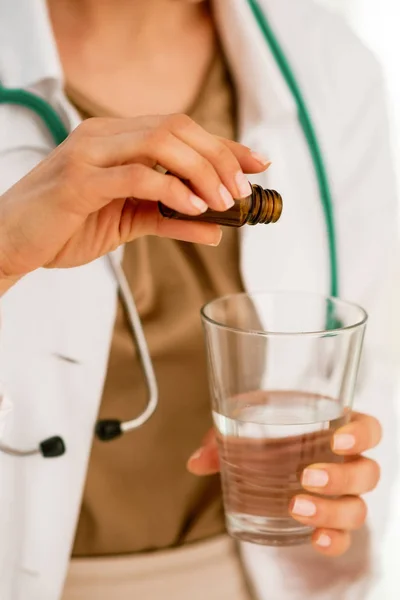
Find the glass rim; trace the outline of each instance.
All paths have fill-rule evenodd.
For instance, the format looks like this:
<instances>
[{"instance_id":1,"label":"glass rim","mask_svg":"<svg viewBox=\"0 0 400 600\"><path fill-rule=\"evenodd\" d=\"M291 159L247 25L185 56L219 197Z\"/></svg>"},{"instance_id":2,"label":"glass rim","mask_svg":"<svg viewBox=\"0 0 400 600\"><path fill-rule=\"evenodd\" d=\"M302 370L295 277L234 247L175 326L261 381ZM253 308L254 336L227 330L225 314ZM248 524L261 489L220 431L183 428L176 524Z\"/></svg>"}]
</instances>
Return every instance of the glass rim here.
<instances>
[{"instance_id":1,"label":"glass rim","mask_svg":"<svg viewBox=\"0 0 400 600\"><path fill-rule=\"evenodd\" d=\"M321 337L330 334L336 335L358 329L365 325L368 320L368 314L360 305L342 299L316 292L309 292L289 290L287 291L268 291L242 292L223 295L212 300L203 305L200 310L201 318L207 323L230 332L263 337ZM326 302L330 302L334 305L339 306L356 309L360 312L360 318L356 322L346 326L332 328L312 331L289 331L283 332L241 328L226 325L217 321L206 314L207 308L219 302L225 301L232 298L246 297L279 296L291 296L289 295L319 298Z\"/></svg>"}]
</instances>

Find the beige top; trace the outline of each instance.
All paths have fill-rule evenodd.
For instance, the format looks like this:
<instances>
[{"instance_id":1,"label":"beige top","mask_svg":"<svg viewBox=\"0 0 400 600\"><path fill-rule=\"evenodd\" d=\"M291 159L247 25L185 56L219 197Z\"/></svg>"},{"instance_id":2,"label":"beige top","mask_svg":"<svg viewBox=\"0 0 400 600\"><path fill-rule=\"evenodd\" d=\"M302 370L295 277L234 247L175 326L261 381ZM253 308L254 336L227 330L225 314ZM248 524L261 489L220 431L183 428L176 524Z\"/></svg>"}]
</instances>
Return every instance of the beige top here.
<instances>
[{"instance_id":1,"label":"beige top","mask_svg":"<svg viewBox=\"0 0 400 600\"><path fill-rule=\"evenodd\" d=\"M73 553L76 557L130 553L172 547L213 536L225 531L219 477L199 478L187 473L186 462L212 424L204 345L199 310L204 303L219 295L242 291L237 233L234 229L226 229L219 248L205 247L158 237L141 238L126 246L123 266L137 304L159 384L160 400L156 413L143 427L109 443L94 440ZM119 303L99 418L131 419L141 411L146 401L146 388L123 308ZM222 55L218 54L207 76L195 105L190 112L192 118L212 133L230 138L235 138L236 108L234 92ZM68 90L70 98L85 116L104 116L104 112L72 90Z\"/></svg>"}]
</instances>

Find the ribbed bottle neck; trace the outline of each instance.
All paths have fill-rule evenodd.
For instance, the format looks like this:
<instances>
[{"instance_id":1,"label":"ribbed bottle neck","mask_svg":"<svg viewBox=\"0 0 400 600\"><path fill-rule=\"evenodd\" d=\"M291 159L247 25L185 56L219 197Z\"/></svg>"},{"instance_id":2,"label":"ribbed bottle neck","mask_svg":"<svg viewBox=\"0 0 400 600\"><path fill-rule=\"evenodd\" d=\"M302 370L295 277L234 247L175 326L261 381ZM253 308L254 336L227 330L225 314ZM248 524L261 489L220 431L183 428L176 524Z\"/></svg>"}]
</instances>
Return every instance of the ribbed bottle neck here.
<instances>
[{"instance_id":1,"label":"ribbed bottle neck","mask_svg":"<svg viewBox=\"0 0 400 600\"><path fill-rule=\"evenodd\" d=\"M265 189L254 183L252 187L251 205L247 222L250 225L274 223L279 219L282 211L282 199L279 193L273 190Z\"/></svg>"}]
</instances>

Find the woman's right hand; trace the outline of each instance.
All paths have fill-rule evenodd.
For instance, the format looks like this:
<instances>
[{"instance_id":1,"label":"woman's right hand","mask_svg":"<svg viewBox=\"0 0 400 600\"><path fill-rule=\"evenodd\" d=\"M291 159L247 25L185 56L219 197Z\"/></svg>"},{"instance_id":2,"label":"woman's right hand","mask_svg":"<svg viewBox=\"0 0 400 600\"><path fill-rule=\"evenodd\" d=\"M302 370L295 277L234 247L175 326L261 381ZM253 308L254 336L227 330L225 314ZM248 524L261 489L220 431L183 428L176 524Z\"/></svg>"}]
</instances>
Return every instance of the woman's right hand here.
<instances>
[{"instance_id":1,"label":"woman's right hand","mask_svg":"<svg viewBox=\"0 0 400 600\"><path fill-rule=\"evenodd\" d=\"M174 115L123 119L90 119L83 123L41 163L0 198L0 279L3 291L24 275L40 267L73 267L89 262L140 236L155 235L217 246L221 236L220 227L210 224L163 219L159 214L157 200L185 214L199 214L209 207L222 211L230 206L233 198L249 194L249 184L244 174L264 171L269 163L243 145L211 135L185 115ZM190 188L177 178L154 170L158 164L190 183Z\"/></svg>"}]
</instances>

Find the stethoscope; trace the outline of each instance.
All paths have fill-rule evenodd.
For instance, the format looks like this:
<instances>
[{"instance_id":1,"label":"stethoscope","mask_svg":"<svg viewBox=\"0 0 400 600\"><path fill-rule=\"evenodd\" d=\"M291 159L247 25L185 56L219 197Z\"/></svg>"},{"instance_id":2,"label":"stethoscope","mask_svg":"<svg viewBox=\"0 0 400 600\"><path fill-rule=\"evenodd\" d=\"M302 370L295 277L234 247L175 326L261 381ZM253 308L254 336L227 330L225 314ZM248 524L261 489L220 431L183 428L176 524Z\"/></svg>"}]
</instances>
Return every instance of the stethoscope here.
<instances>
[{"instance_id":1,"label":"stethoscope","mask_svg":"<svg viewBox=\"0 0 400 600\"><path fill-rule=\"evenodd\" d=\"M250 8L265 39L296 102L299 121L309 149L316 175L327 229L330 270L330 295L334 297L338 296L338 271L334 217L331 191L322 153L307 106L290 65L264 13L256 0L247 0ZM121 299L127 314L133 338L137 347L147 386L148 396L147 406L141 414L131 421L122 422L118 420L101 420L96 423L95 431L97 438L103 441L111 440L146 423L156 409L158 402L158 387L148 348L134 299L119 261L112 253L107 257L119 290ZM69 134L60 116L46 101L32 93L21 89L6 89L0 85L0 104L14 104L30 109L40 117L50 132L56 145L61 144ZM0 451L15 456L23 457L39 454L46 458L61 456L67 451L64 441L60 436L55 436L42 441L37 448L23 451L0 445Z\"/></svg>"}]
</instances>

